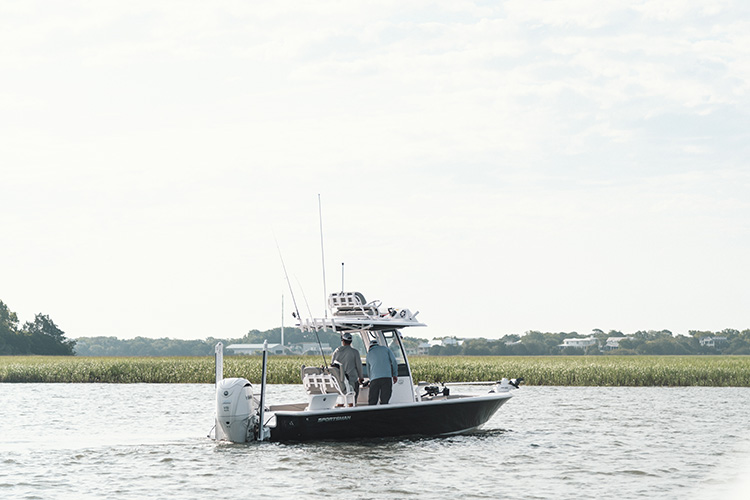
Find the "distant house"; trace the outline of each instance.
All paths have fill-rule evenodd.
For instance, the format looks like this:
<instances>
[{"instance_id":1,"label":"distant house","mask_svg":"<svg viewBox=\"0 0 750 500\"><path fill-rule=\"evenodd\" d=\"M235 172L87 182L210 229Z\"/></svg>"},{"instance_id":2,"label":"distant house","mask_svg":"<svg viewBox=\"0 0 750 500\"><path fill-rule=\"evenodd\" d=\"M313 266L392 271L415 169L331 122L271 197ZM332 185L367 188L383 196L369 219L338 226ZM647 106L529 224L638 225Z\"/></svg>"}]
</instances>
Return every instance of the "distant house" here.
<instances>
[{"instance_id":1,"label":"distant house","mask_svg":"<svg viewBox=\"0 0 750 500\"><path fill-rule=\"evenodd\" d=\"M316 342L300 342L302 343L291 344L290 348L293 354L310 355L319 355L321 352L321 346L324 355L327 354L332 354L333 350L328 343L323 343L319 344Z\"/></svg>"},{"instance_id":2,"label":"distant house","mask_svg":"<svg viewBox=\"0 0 750 500\"><path fill-rule=\"evenodd\" d=\"M428 342L420 342L417 348L417 355L425 355L429 354L430 343Z\"/></svg>"},{"instance_id":3,"label":"distant house","mask_svg":"<svg viewBox=\"0 0 750 500\"><path fill-rule=\"evenodd\" d=\"M618 337L611 337L607 338L605 345L603 347L603 351L609 351L617 349L620 347L619 345L621 341L629 337L623 336Z\"/></svg>"},{"instance_id":4,"label":"distant house","mask_svg":"<svg viewBox=\"0 0 750 500\"><path fill-rule=\"evenodd\" d=\"M232 344L225 347L228 349L234 351L234 354L250 355L261 354L264 348L264 344ZM268 350L269 354L280 355L285 353L285 347L280 344L268 344Z\"/></svg>"},{"instance_id":5,"label":"distant house","mask_svg":"<svg viewBox=\"0 0 750 500\"><path fill-rule=\"evenodd\" d=\"M454 337L445 337L440 339L434 339L429 341L428 344L429 347L438 346L449 346L453 345L460 346L464 344L464 339L458 339Z\"/></svg>"},{"instance_id":6,"label":"distant house","mask_svg":"<svg viewBox=\"0 0 750 500\"><path fill-rule=\"evenodd\" d=\"M563 339L563 344L558 345L559 348L564 348L569 347L581 349L585 349L590 346L599 346L599 342L596 338L592 337L586 338L571 338Z\"/></svg>"},{"instance_id":7,"label":"distant house","mask_svg":"<svg viewBox=\"0 0 750 500\"><path fill-rule=\"evenodd\" d=\"M699 340L701 346L715 348L720 347L724 344L728 342L727 337L715 337L704 337Z\"/></svg>"}]
</instances>

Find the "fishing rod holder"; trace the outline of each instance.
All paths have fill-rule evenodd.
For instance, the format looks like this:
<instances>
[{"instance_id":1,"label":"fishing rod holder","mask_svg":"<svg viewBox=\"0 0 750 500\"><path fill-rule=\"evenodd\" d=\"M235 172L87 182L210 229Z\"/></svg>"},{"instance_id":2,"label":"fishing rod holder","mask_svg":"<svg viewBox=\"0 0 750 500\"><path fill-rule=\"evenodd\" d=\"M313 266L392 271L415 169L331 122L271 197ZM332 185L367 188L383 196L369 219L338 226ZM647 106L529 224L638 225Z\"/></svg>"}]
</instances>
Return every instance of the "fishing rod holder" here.
<instances>
[{"instance_id":1,"label":"fishing rod holder","mask_svg":"<svg viewBox=\"0 0 750 500\"><path fill-rule=\"evenodd\" d=\"M450 389L444 386L442 390L436 386L424 386L425 393L420 397L434 397L442 395L446 397L450 395Z\"/></svg>"}]
</instances>

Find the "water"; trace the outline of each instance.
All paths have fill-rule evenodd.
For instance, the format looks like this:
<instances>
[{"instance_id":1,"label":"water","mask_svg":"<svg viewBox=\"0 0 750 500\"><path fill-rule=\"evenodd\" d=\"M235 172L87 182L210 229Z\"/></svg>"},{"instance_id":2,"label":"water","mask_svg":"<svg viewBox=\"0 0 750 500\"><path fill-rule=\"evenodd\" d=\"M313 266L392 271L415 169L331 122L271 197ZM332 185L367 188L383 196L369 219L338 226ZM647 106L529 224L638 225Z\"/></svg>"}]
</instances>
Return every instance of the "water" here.
<instances>
[{"instance_id":1,"label":"water","mask_svg":"<svg viewBox=\"0 0 750 500\"><path fill-rule=\"evenodd\" d=\"M463 436L398 440L373 440L344 443L235 445L213 442L206 437L213 423L213 385L0 384L0 498L18 499L145 498L225 499L256 498L445 498L587 498L750 499L750 388L596 388L522 387L481 432ZM301 401L302 389L296 386L270 386L267 394L271 402ZM453 387L452 392L485 392L486 387Z\"/></svg>"}]
</instances>

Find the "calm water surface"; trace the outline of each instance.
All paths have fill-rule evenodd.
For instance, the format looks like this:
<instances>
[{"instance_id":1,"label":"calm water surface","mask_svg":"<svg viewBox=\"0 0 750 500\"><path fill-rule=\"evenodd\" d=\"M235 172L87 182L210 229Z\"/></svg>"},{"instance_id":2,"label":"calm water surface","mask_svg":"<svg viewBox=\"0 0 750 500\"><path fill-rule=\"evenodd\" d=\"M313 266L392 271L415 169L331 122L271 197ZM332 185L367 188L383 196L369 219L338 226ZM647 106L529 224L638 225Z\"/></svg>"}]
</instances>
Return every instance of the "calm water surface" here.
<instances>
[{"instance_id":1,"label":"calm water surface","mask_svg":"<svg viewBox=\"0 0 750 500\"><path fill-rule=\"evenodd\" d=\"M750 499L750 388L601 388L523 387L479 433L455 437L399 440L374 440L344 443L231 445L213 442L206 437L214 422L214 385L0 384L0 498L18 499L97 498L139 499L148 498L222 499L267 498L497 498L520 499L547 498L581 498ZM303 400L301 386L271 386L267 394L271 403ZM486 393L487 387L452 387L452 392Z\"/></svg>"}]
</instances>

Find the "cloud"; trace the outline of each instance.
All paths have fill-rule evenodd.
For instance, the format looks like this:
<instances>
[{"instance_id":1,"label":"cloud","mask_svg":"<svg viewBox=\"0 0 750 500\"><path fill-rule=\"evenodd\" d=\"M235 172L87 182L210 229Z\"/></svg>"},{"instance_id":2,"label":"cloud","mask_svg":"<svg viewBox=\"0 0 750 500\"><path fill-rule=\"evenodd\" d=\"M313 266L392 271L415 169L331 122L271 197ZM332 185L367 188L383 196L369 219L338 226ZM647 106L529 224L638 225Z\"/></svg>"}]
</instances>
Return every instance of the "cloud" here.
<instances>
[{"instance_id":1,"label":"cloud","mask_svg":"<svg viewBox=\"0 0 750 500\"><path fill-rule=\"evenodd\" d=\"M277 326L278 295L284 291L273 234L309 296L321 295L317 194L323 193L327 251L333 270L346 260L350 283L370 296L407 303L442 333L497 335L529 329L743 328L746 273L741 256L748 252L748 83L750 79L746 9L740 2L529 2L305 3L225 3L78 2L59 9L35 2L1 6L0 151L0 214L12 241L0 251L4 277L0 298L28 319L41 309L76 336L100 334L103 324L130 301L137 313L105 328L110 333L194 337L240 335L248 329ZM485 326L488 310L500 318L498 325Z\"/></svg>"}]
</instances>

